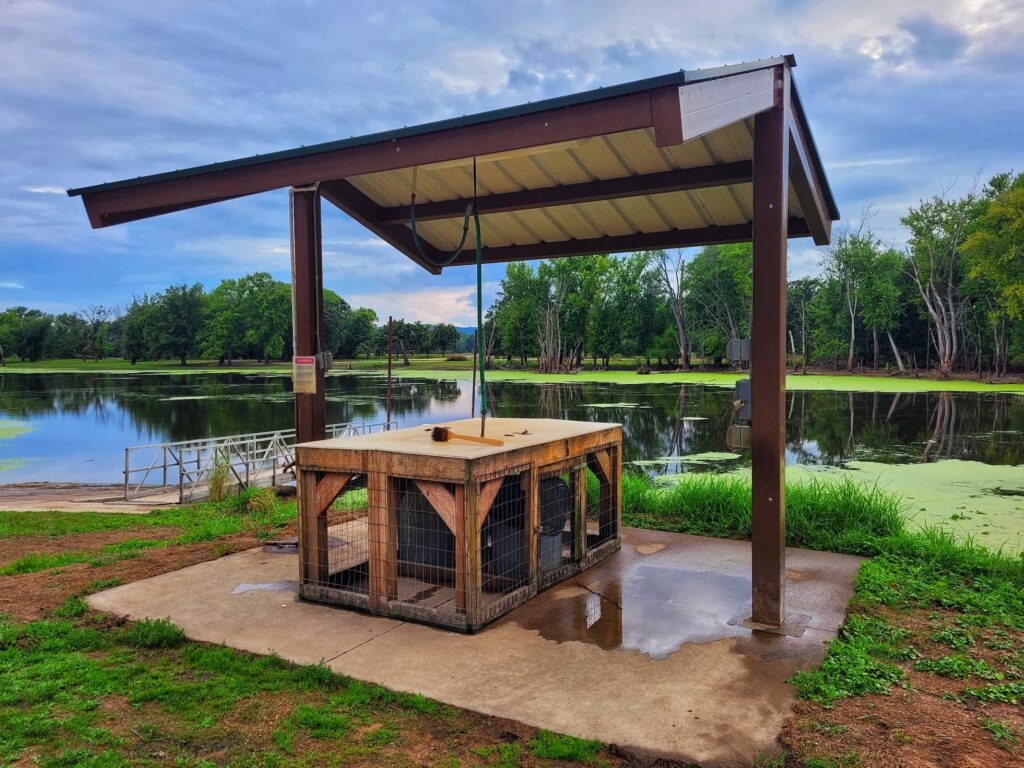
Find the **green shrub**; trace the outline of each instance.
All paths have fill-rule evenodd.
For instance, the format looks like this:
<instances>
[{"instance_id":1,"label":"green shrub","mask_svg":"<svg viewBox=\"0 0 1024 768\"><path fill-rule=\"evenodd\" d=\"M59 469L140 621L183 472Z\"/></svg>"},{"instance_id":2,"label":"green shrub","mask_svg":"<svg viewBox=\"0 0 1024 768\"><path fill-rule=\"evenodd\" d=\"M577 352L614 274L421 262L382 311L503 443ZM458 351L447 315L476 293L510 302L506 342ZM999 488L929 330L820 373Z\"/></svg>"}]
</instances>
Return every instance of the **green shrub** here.
<instances>
[{"instance_id":1,"label":"green shrub","mask_svg":"<svg viewBox=\"0 0 1024 768\"><path fill-rule=\"evenodd\" d=\"M169 649L181 646L185 640L185 634L181 629L165 618L159 619L144 619L119 633L119 640L128 645L141 648L160 648Z\"/></svg>"}]
</instances>

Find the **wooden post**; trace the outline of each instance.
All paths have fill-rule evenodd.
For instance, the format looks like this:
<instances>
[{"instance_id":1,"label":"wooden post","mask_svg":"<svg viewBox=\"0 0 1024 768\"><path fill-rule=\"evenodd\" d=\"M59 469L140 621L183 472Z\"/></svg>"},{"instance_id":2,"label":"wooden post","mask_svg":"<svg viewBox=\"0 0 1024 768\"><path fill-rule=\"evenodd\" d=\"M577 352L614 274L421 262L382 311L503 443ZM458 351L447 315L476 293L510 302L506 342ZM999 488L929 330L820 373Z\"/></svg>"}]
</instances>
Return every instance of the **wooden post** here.
<instances>
[{"instance_id":1,"label":"wooden post","mask_svg":"<svg viewBox=\"0 0 1024 768\"><path fill-rule=\"evenodd\" d=\"M588 504L587 489L587 468L585 463L572 469L571 484L575 501L574 506L575 510L573 526L574 540L574 560L581 562L585 561L587 552L587 508Z\"/></svg>"},{"instance_id":2,"label":"wooden post","mask_svg":"<svg viewBox=\"0 0 1024 768\"><path fill-rule=\"evenodd\" d=\"M293 187L290 192L292 277L293 354L297 356L313 356L323 351L323 306L320 201L317 187ZM325 424L324 369L318 364L316 374L316 392L312 394L295 393L296 443L325 439Z\"/></svg>"},{"instance_id":3,"label":"wooden post","mask_svg":"<svg viewBox=\"0 0 1024 768\"><path fill-rule=\"evenodd\" d=\"M526 499L526 558L528 578L528 582L532 591L536 591L538 584L539 537L540 517L539 472L536 465L521 475L521 487Z\"/></svg>"},{"instance_id":4,"label":"wooden post","mask_svg":"<svg viewBox=\"0 0 1024 768\"><path fill-rule=\"evenodd\" d=\"M367 473L368 501L369 602L371 610L380 613L387 613L390 600L397 598L397 494L392 487L395 483L386 473L385 463L375 456L370 462L371 466Z\"/></svg>"},{"instance_id":5,"label":"wooden post","mask_svg":"<svg viewBox=\"0 0 1024 768\"><path fill-rule=\"evenodd\" d=\"M471 477L467 472L466 483L460 486L456 486L457 490L461 490L462 508L463 542L457 542L457 568L464 568L464 577L462 582L465 593L464 604L468 628L476 629L480 622L480 603L482 583L478 504L479 498L476 493L465 493L466 488L472 483Z\"/></svg>"},{"instance_id":6,"label":"wooden post","mask_svg":"<svg viewBox=\"0 0 1024 768\"><path fill-rule=\"evenodd\" d=\"M753 280L751 393L752 403L752 619L754 623L777 627L783 623L785 615L785 498L784 494L785 396L785 356L789 150L789 71L787 67L778 67L775 78L775 106L755 116L753 193Z\"/></svg>"}]
</instances>

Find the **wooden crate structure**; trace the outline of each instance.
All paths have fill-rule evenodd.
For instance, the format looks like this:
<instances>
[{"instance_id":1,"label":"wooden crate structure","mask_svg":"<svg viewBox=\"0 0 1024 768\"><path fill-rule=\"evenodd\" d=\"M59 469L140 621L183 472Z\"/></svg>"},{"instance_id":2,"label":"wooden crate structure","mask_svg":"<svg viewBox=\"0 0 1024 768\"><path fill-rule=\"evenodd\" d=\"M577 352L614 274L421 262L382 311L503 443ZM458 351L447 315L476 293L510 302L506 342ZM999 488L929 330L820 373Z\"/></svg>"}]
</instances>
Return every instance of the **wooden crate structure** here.
<instances>
[{"instance_id":1,"label":"wooden crate structure","mask_svg":"<svg viewBox=\"0 0 1024 768\"><path fill-rule=\"evenodd\" d=\"M300 444L296 447L299 517L300 593L304 598L467 631L476 630L553 584L575 574L616 551L621 543L621 425L542 419L487 419L487 436L505 441L501 447L456 440L434 442L428 426ZM476 419L444 423L454 432L479 435L480 421Z\"/></svg>"}]
</instances>

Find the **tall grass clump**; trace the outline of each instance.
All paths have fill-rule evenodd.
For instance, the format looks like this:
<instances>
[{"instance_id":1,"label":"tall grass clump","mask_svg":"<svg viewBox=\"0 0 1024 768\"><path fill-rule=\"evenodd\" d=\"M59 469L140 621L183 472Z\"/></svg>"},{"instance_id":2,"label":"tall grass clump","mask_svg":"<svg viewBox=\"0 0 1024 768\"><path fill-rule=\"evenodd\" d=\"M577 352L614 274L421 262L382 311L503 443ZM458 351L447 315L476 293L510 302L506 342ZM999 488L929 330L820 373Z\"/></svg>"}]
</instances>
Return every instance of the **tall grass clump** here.
<instances>
[{"instance_id":1,"label":"tall grass clump","mask_svg":"<svg viewBox=\"0 0 1024 768\"><path fill-rule=\"evenodd\" d=\"M787 544L796 547L870 555L878 552L878 539L901 536L906 532L903 503L899 497L876 487L868 487L847 477L833 481L813 480L787 484ZM751 485L746 478L709 474L684 476L671 485L658 485L644 475L628 474L622 478L624 524L722 538L749 538L751 533Z\"/></svg>"},{"instance_id":2,"label":"tall grass clump","mask_svg":"<svg viewBox=\"0 0 1024 768\"><path fill-rule=\"evenodd\" d=\"M210 501L215 502L223 501L228 496L229 488L229 468L227 456L219 452L215 458L213 466L208 481L208 497Z\"/></svg>"}]
</instances>

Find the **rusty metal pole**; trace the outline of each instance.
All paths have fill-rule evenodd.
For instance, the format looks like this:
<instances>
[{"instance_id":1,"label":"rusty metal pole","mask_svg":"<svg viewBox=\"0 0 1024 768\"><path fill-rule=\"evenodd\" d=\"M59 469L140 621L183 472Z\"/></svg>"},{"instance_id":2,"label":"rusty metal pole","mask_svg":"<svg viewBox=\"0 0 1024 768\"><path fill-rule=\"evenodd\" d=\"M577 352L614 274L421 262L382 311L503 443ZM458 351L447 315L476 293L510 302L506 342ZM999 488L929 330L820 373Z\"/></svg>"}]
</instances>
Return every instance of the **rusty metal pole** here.
<instances>
[{"instance_id":1,"label":"rusty metal pole","mask_svg":"<svg viewBox=\"0 0 1024 768\"><path fill-rule=\"evenodd\" d=\"M294 356L314 356L322 351L323 307L320 199L316 186L290 188L292 279L293 349ZM295 417L296 443L325 439L325 414L324 371L319 362L316 367L316 393L295 393Z\"/></svg>"},{"instance_id":2,"label":"rusty metal pole","mask_svg":"<svg viewBox=\"0 0 1024 768\"><path fill-rule=\"evenodd\" d=\"M385 431L390 431L390 427L392 407L392 360L393 338L393 320L391 315L388 319L387 352L387 371L386 394L386 414Z\"/></svg>"},{"instance_id":3,"label":"rusty metal pole","mask_svg":"<svg viewBox=\"0 0 1024 768\"><path fill-rule=\"evenodd\" d=\"M776 69L775 107L755 116L753 192L753 281L751 385L752 415L752 622L778 628L785 618L785 455L785 356L788 200L789 106L789 72L787 66Z\"/></svg>"}]
</instances>

